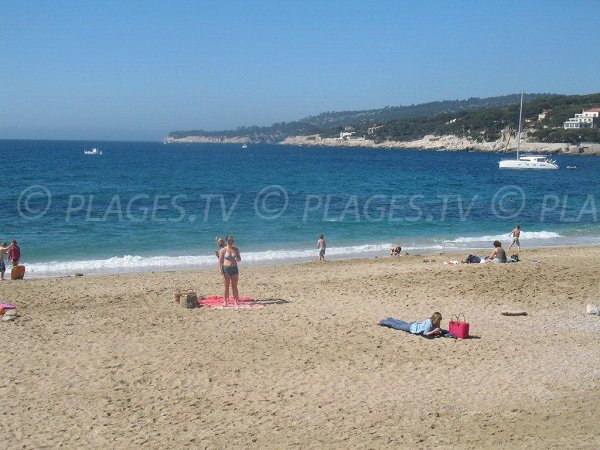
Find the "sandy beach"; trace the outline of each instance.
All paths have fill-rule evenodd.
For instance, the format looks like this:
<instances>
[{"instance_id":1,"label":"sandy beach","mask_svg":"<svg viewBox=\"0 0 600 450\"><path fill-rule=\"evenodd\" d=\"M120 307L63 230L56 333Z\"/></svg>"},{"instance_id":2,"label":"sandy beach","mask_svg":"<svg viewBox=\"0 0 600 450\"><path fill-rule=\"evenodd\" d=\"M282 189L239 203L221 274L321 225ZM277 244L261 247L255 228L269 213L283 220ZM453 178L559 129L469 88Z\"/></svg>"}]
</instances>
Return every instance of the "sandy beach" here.
<instances>
[{"instance_id":1,"label":"sandy beach","mask_svg":"<svg viewBox=\"0 0 600 450\"><path fill-rule=\"evenodd\" d=\"M600 247L522 249L519 264L447 266L444 261L467 255L430 255L255 267L240 267L241 294L253 297L266 306L255 310L184 309L173 301L176 289L192 288L204 295L222 294L222 284L216 270L55 278L0 282L0 301L16 304L20 316L15 322L0 322L1 373L0 448L568 448L600 448L600 317L585 314L586 303L600 304L599 279ZM471 326L472 340L428 339L376 325L385 316L419 321L440 310L445 329L452 314L463 312ZM528 316L507 317L500 314L503 310L526 311Z\"/></svg>"}]
</instances>

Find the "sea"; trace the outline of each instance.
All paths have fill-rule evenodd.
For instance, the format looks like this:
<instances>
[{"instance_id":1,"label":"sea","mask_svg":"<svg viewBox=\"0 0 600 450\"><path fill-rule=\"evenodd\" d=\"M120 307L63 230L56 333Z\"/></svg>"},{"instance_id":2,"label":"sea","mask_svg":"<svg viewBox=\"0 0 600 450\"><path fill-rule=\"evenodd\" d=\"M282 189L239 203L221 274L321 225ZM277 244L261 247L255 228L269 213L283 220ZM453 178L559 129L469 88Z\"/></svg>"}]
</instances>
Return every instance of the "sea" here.
<instances>
[{"instance_id":1,"label":"sea","mask_svg":"<svg viewBox=\"0 0 600 450\"><path fill-rule=\"evenodd\" d=\"M232 234L242 256L243 265L292 263L318 259L316 243L321 233L326 237L328 259L385 257L393 244L401 245L403 253L420 254L455 252L466 255L489 253L496 238L508 246L510 232L518 222L522 228L521 252L536 247L600 244L600 229L597 209L600 204L600 158L563 155L554 156L560 170L535 171L499 170L497 162L505 156L493 153L286 146L251 143L247 148L232 144L164 144L160 142L131 142L0 140L1 175L0 182L0 242L18 241L28 277L38 277L190 269L215 267L215 237ZM94 146L102 155L84 155Z\"/></svg>"}]
</instances>

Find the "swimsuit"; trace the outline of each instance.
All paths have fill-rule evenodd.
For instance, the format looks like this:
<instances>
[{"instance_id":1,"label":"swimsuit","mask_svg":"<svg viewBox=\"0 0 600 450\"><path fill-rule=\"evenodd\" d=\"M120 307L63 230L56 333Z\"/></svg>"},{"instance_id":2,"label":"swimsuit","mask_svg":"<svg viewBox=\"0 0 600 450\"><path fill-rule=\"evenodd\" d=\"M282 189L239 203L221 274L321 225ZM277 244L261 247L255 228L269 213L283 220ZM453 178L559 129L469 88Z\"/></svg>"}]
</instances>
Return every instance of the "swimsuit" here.
<instances>
[{"instance_id":1,"label":"swimsuit","mask_svg":"<svg viewBox=\"0 0 600 450\"><path fill-rule=\"evenodd\" d=\"M318 250L319 248L319 255L324 257L326 249L326 244L324 241L323 243L319 245Z\"/></svg>"},{"instance_id":2,"label":"swimsuit","mask_svg":"<svg viewBox=\"0 0 600 450\"><path fill-rule=\"evenodd\" d=\"M239 274L239 270L237 266L238 265L231 266L227 266L223 265L222 268L224 275L231 277Z\"/></svg>"},{"instance_id":3,"label":"swimsuit","mask_svg":"<svg viewBox=\"0 0 600 450\"><path fill-rule=\"evenodd\" d=\"M235 265L229 266L222 265L223 274L229 277L240 274L236 263ZM225 251L223 259L226 260L235 262L237 257L233 254L226 251Z\"/></svg>"}]
</instances>

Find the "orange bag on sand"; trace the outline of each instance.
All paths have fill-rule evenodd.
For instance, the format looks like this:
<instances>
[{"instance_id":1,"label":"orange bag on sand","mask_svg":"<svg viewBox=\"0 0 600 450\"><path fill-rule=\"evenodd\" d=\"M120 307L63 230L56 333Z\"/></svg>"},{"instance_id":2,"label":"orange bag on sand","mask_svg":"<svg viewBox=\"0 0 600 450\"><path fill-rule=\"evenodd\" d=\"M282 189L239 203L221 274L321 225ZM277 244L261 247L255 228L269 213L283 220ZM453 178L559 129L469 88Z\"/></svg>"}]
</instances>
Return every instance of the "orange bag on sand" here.
<instances>
[{"instance_id":1,"label":"orange bag on sand","mask_svg":"<svg viewBox=\"0 0 600 450\"><path fill-rule=\"evenodd\" d=\"M22 279L24 278L25 270L25 266L21 265L20 265L13 267L11 271L11 280L15 280Z\"/></svg>"},{"instance_id":2,"label":"orange bag on sand","mask_svg":"<svg viewBox=\"0 0 600 450\"><path fill-rule=\"evenodd\" d=\"M1 317L4 313L4 309L1 305L0 307L0 315Z\"/></svg>"}]
</instances>

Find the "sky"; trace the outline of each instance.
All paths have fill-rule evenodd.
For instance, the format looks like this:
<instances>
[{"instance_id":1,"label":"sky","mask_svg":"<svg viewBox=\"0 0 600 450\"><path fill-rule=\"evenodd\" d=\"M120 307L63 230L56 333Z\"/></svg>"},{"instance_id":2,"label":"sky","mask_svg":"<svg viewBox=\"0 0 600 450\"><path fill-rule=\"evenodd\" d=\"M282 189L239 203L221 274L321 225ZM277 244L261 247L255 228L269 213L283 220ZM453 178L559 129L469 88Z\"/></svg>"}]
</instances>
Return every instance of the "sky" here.
<instances>
[{"instance_id":1,"label":"sky","mask_svg":"<svg viewBox=\"0 0 600 450\"><path fill-rule=\"evenodd\" d=\"M134 140L159 141L172 130L221 130L254 125L267 126L277 122L287 122L328 111L357 110L518 93L590 94L600 92L600 0L557 1L553 0L489 1L320 0L160 1L146 0L60 1L0 0L0 139Z\"/></svg>"}]
</instances>

